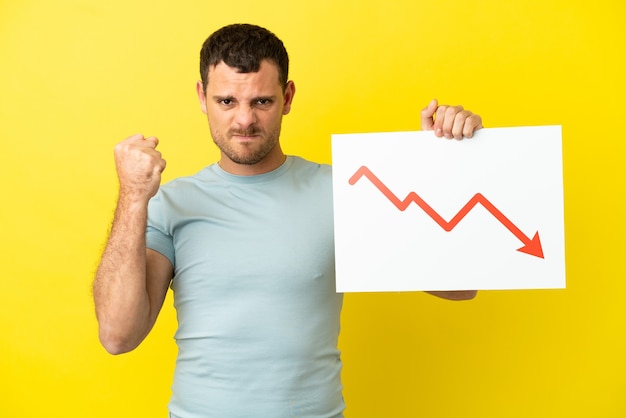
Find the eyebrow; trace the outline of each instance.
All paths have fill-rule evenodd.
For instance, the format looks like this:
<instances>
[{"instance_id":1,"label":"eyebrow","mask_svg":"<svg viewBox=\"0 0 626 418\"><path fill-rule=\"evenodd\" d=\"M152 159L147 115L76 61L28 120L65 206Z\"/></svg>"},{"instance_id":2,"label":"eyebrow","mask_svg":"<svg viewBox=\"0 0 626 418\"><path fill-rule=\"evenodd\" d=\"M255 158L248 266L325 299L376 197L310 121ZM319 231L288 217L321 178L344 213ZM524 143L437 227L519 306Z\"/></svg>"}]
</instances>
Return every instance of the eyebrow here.
<instances>
[{"instance_id":1,"label":"eyebrow","mask_svg":"<svg viewBox=\"0 0 626 418\"><path fill-rule=\"evenodd\" d=\"M232 95L216 95L212 96L213 100L217 101L226 100L238 101L236 97ZM276 100L278 96L274 95L262 95L258 96L252 97L251 102L255 102L259 100Z\"/></svg>"}]
</instances>

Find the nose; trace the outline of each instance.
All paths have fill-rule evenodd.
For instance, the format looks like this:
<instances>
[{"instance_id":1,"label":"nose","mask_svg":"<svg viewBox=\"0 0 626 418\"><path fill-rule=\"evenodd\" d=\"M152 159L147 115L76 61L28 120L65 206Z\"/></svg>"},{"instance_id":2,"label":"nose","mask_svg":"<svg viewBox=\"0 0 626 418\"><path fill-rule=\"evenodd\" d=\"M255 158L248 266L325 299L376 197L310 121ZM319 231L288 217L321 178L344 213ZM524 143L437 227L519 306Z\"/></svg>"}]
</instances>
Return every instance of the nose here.
<instances>
[{"instance_id":1,"label":"nose","mask_svg":"<svg viewBox=\"0 0 626 418\"><path fill-rule=\"evenodd\" d=\"M255 111L251 106L239 106L236 111L235 120L236 124L242 129L246 129L253 125L257 122Z\"/></svg>"}]
</instances>

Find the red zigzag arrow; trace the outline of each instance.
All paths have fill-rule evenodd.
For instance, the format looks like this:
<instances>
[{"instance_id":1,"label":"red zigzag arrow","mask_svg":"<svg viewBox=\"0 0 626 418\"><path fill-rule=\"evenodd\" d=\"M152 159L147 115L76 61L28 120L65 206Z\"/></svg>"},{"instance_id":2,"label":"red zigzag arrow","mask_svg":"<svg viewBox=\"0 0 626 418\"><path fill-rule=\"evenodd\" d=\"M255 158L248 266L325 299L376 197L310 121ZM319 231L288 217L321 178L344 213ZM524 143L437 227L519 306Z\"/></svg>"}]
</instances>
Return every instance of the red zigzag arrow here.
<instances>
[{"instance_id":1,"label":"red zigzag arrow","mask_svg":"<svg viewBox=\"0 0 626 418\"><path fill-rule=\"evenodd\" d=\"M530 239L500 211L488 200L480 193L474 195L449 222L444 219L415 192L411 192L402 201L373 174L367 166L361 166L349 180L349 184L354 185L360 178L364 176L382 192L400 211L404 211L413 201L438 224L446 231L449 232L479 203L486 209L520 240L524 245L517 250L540 258L544 258L543 252L538 232Z\"/></svg>"}]
</instances>

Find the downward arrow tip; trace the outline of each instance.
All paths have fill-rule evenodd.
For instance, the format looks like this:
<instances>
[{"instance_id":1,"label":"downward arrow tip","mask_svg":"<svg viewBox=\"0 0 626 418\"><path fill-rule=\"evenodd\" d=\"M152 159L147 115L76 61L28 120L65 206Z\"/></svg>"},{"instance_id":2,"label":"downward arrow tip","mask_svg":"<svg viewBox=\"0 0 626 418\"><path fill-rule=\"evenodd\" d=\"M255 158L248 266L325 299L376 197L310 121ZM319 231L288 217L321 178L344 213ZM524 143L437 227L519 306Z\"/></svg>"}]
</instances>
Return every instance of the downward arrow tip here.
<instances>
[{"instance_id":1,"label":"downward arrow tip","mask_svg":"<svg viewBox=\"0 0 626 418\"><path fill-rule=\"evenodd\" d=\"M544 259L544 256L539 236L538 232L536 232L533 238L529 241L522 247L517 250L518 251Z\"/></svg>"}]
</instances>

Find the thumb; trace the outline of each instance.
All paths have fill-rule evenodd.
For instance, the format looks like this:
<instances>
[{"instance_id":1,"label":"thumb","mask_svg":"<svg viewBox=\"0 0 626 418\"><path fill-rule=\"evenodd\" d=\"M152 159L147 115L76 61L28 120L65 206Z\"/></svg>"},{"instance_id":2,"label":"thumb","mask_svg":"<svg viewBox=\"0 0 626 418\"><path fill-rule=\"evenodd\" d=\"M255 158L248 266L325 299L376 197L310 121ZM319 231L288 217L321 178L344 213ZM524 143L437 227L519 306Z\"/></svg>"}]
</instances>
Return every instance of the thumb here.
<instances>
[{"instance_id":1,"label":"thumb","mask_svg":"<svg viewBox=\"0 0 626 418\"><path fill-rule=\"evenodd\" d=\"M437 99L433 99L421 112L421 126L422 130L434 130L434 116L436 111L438 107L438 103Z\"/></svg>"}]
</instances>

